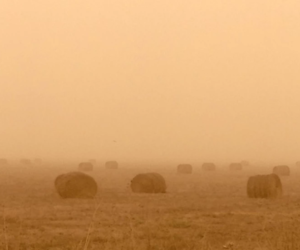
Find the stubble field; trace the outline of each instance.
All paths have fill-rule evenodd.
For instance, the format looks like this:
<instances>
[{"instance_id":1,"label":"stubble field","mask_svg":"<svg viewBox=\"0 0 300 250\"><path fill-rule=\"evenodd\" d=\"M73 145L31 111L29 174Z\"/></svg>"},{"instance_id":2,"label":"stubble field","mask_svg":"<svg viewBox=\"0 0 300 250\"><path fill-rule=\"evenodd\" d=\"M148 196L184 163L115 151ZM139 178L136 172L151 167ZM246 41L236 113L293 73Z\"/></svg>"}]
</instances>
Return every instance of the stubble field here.
<instances>
[{"instance_id":1,"label":"stubble field","mask_svg":"<svg viewBox=\"0 0 300 250\"><path fill-rule=\"evenodd\" d=\"M194 172L190 175L181 175L176 173L174 165L148 165L121 164L119 170L106 170L100 163L90 174L97 181L99 189L96 198L91 200L75 199L61 199L55 191L54 180L59 174L77 170L76 164L46 164L42 166L24 166L11 164L0 169L0 225L1 229L0 242L0 249L40 249L56 250L61 249L133 249L159 250L164 249L172 250L183 249L207 249L296 250L300 248L300 171L292 167L291 177L281 177L284 193L282 198L276 200L248 199L246 193L247 178L252 175L271 172L271 166L250 166L242 171L228 171L226 165L218 167L217 171L205 172L201 170L201 164L193 164ZM168 189L166 194L135 194L131 192L129 185L131 179L138 173L157 171L165 177Z\"/></svg>"}]
</instances>

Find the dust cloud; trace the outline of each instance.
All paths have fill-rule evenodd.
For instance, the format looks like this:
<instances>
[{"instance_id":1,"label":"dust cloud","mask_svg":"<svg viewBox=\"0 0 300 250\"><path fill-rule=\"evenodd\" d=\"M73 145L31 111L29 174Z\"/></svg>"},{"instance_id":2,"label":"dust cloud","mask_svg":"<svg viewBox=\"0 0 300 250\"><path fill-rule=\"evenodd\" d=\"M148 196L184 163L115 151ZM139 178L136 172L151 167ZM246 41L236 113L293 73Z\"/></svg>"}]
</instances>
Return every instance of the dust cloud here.
<instances>
[{"instance_id":1,"label":"dust cloud","mask_svg":"<svg viewBox=\"0 0 300 250\"><path fill-rule=\"evenodd\" d=\"M69 1L14 1L5 0L1 2L0 17L0 111L1 117L0 132L1 142L0 147L1 157L83 157L137 160L178 160L186 162L198 160L212 161L217 160L233 160L292 161L299 160L300 100L299 96L300 84L300 4L299 0L235 1L168 1Z\"/></svg>"}]
</instances>

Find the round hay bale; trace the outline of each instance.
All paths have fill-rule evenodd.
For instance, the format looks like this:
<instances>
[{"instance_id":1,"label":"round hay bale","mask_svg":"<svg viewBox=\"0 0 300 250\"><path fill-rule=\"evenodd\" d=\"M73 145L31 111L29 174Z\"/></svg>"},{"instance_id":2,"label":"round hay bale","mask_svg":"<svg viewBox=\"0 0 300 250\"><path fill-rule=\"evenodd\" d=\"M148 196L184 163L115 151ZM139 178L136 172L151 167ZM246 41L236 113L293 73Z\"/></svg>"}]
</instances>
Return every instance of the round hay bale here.
<instances>
[{"instance_id":1,"label":"round hay bale","mask_svg":"<svg viewBox=\"0 0 300 250\"><path fill-rule=\"evenodd\" d=\"M165 193L166 191L166 183L164 177L157 173L145 173L143 174L139 174L134 177L131 181L131 190L135 193Z\"/></svg>"},{"instance_id":2,"label":"round hay bale","mask_svg":"<svg viewBox=\"0 0 300 250\"><path fill-rule=\"evenodd\" d=\"M272 199L280 197L282 194L282 186L280 178L275 174L270 174L268 175L258 175L249 177L247 184L247 194L249 198L272 198Z\"/></svg>"},{"instance_id":3,"label":"round hay bale","mask_svg":"<svg viewBox=\"0 0 300 250\"><path fill-rule=\"evenodd\" d=\"M216 165L213 163L203 163L202 166L202 170L207 171L215 171L216 169Z\"/></svg>"},{"instance_id":4,"label":"round hay bale","mask_svg":"<svg viewBox=\"0 0 300 250\"><path fill-rule=\"evenodd\" d=\"M83 199L94 198L97 192L97 184L94 179L90 176L81 172L70 172L70 173L59 175L55 180L55 187L59 195L63 198L81 198Z\"/></svg>"},{"instance_id":5,"label":"round hay bale","mask_svg":"<svg viewBox=\"0 0 300 250\"><path fill-rule=\"evenodd\" d=\"M290 174L290 168L286 165L277 165L279 166L275 166L273 169L273 173L278 175L281 176L289 176Z\"/></svg>"},{"instance_id":6,"label":"round hay bale","mask_svg":"<svg viewBox=\"0 0 300 250\"><path fill-rule=\"evenodd\" d=\"M105 164L105 168L108 169L118 169L118 162L116 161L107 161Z\"/></svg>"},{"instance_id":7,"label":"round hay bale","mask_svg":"<svg viewBox=\"0 0 300 250\"><path fill-rule=\"evenodd\" d=\"M78 165L78 169L81 171L92 171L93 169L93 164L89 162L82 162Z\"/></svg>"},{"instance_id":8,"label":"round hay bale","mask_svg":"<svg viewBox=\"0 0 300 250\"><path fill-rule=\"evenodd\" d=\"M179 164L177 167L177 173L184 174L191 174L192 172L192 165L188 164Z\"/></svg>"},{"instance_id":9,"label":"round hay bale","mask_svg":"<svg viewBox=\"0 0 300 250\"><path fill-rule=\"evenodd\" d=\"M231 163L229 166L229 170L237 171L242 170L243 167L241 163Z\"/></svg>"},{"instance_id":10,"label":"round hay bale","mask_svg":"<svg viewBox=\"0 0 300 250\"><path fill-rule=\"evenodd\" d=\"M8 165L8 160L4 158L0 158L0 166L4 166Z\"/></svg>"},{"instance_id":11,"label":"round hay bale","mask_svg":"<svg viewBox=\"0 0 300 250\"><path fill-rule=\"evenodd\" d=\"M248 197L253 198L267 198L267 193L266 195L267 188L266 183L266 179L265 177L261 175L256 175L258 176L253 176L248 179L247 186L247 191Z\"/></svg>"},{"instance_id":12,"label":"round hay bale","mask_svg":"<svg viewBox=\"0 0 300 250\"><path fill-rule=\"evenodd\" d=\"M20 162L22 165L31 165L31 160L29 159L23 158L25 159L21 159Z\"/></svg>"}]
</instances>

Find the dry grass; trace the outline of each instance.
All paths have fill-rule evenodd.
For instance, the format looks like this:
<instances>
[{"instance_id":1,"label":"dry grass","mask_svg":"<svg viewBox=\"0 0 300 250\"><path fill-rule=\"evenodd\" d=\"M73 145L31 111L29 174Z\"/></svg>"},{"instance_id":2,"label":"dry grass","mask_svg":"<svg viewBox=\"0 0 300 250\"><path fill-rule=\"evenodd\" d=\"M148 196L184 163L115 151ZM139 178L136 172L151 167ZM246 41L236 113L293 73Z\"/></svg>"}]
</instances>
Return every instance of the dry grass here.
<instances>
[{"instance_id":1,"label":"dry grass","mask_svg":"<svg viewBox=\"0 0 300 250\"><path fill-rule=\"evenodd\" d=\"M0 226L2 230L0 237L0 249L9 250L49 249L53 250L62 249L103 249L107 250L112 249L179 250L189 249L218 250L222 249L257 250L295 250L300 249L300 187L298 183L300 172L293 171L291 177L282 177L284 196L279 200L248 199L246 193L246 185L249 175L271 172L269 168L262 169L247 169L237 173L227 170L218 169L214 172L201 171L201 164L194 166L194 174L185 176L176 174L176 165L172 168L165 167L160 173L165 177L168 187L166 194L134 194L129 191L128 184L135 175L141 172L138 168L131 169L126 166L116 171L107 170L99 168L90 173L96 180L100 188L95 200L62 199L56 194L54 186L54 179L59 174L74 170L78 166L50 166L36 167L12 166L0 168Z\"/></svg>"}]
</instances>

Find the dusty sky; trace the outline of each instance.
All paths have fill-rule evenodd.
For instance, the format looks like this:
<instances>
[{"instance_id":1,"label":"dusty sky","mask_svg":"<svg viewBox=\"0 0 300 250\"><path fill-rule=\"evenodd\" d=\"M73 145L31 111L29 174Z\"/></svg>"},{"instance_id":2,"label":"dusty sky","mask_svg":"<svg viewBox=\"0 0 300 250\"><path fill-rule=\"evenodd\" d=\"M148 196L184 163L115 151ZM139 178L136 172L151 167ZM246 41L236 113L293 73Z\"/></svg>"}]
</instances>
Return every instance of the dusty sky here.
<instances>
[{"instance_id":1,"label":"dusty sky","mask_svg":"<svg viewBox=\"0 0 300 250\"><path fill-rule=\"evenodd\" d=\"M100 1L56 0L48 1L24 0L18 1L2 0L0 11L0 139L0 155L4 157L85 157L142 160L178 160L187 162L194 160L300 160L300 0L266 0L262 1L236 0L194 0L188 1L170 0L162 1L130 0Z\"/></svg>"}]
</instances>

